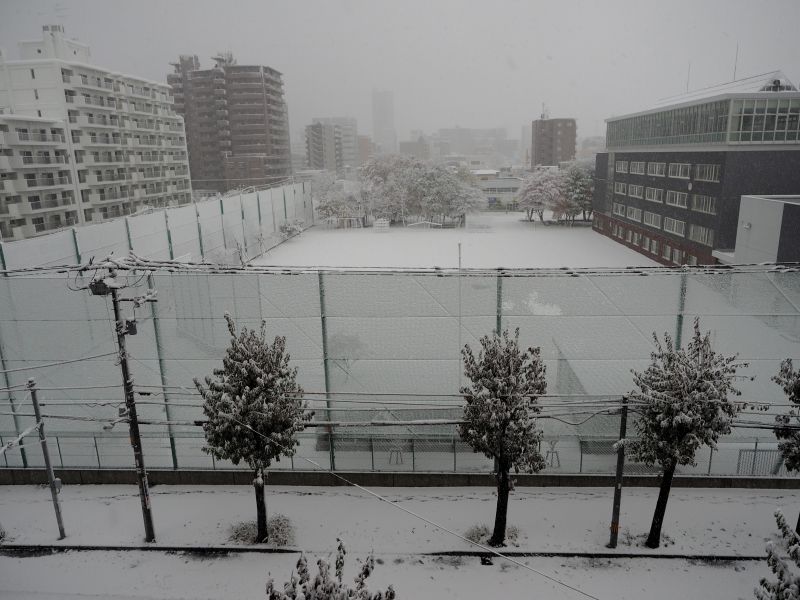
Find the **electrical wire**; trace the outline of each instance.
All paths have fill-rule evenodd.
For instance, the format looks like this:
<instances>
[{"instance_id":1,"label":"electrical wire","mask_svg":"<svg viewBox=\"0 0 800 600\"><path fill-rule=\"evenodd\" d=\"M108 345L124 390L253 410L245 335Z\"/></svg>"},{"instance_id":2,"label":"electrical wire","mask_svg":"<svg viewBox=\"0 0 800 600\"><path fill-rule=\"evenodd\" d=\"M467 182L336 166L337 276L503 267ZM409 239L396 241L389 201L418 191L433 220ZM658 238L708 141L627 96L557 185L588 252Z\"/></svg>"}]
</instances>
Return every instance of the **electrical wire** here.
<instances>
[{"instance_id":1,"label":"electrical wire","mask_svg":"<svg viewBox=\"0 0 800 600\"><path fill-rule=\"evenodd\" d=\"M471 540L415 512L410 510L367 488L351 481L330 469L326 469L313 460L306 457L299 456L300 460L304 460L318 469L328 473L340 480L388 504L394 508L398 509L444 532L509 562L539 575L555 583L593 600L600 600L600 598L534 568L529 565L504 554L492 548ZM294 448L288 448L270 437L265 436L248 425L240 421L231 415L226 415L227 417L268 441L280 447L286 452L293 452Z\"/></svg>"},{"instance_id":2,"label":"electrical wire","mask_svg":"<svg viewBox=\"0 0 800 600\"><path fill-rule=\"evenodd\" d=\"M88 356L70 360L62 361L28 367L23 367L12 369L0 370L0 374L5 374L51 367L64 365L111 356L117 355L116 351L92 356Z\"/></svg>"}]
</instances>

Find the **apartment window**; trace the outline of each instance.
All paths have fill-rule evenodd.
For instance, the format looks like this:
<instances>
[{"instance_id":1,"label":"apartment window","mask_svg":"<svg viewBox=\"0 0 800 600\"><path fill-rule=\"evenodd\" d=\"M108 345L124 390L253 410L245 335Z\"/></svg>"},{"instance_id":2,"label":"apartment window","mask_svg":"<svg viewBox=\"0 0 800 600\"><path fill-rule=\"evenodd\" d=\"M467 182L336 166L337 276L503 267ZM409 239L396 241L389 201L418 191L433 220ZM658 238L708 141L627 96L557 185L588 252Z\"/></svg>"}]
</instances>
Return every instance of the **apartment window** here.
<instances>
[{"instance_id":1,"label":"apartment window","mask_svg":"<svg viewBox=\"0 0 800 600\"><path fill-rule=\"evenodd\" d=\"M647 174L653 176L658 176L662 177L665 175L666 163L650 162L647 166Z\"/></svg>"},{"instance_id":2,"label":"apartment window","mask_svg":"<svg viewBox=\"0 0 800 600\"><path fill-rule=\"evenodd\" d=\"M626 213L625 206L624 204L618 203L614 202L616 203L613 203L613 213L616 215L622 216L624 217Z\"/></svg>"},{"instance_id":3,"label":"apartment window","mask_svg":"<svg viewBox=\"0 0 800 600\"><path fill-rule=\"evenodd\" d=\"M682 263L683 255L683 251L677 248L673 248L672 253L672 262L676 264L680 264Z\"/></svg>"},{"instance_id":4,"label":"apartment window","mask_svg":"<svg viewBox=\"0 0 800 600\"><path fill-rule=\"evenodd\" d=\"M709 246L713 246L713 229L705 227L699 225L691 224L689 230L689 239L696 242Z\"/></svg>"},{"instance_id":5,"label":"apartment window","mask_svg":"<svg viewBox=\"0 0 800 600\"><path fill-rule=\"evenodd\" d=\"M654 213L645 211L643 215L643 224L659 229L661 228L661 215Z\"/></svg>"},{"instance_id":6,"label":"apartment window","mask_svg":"<svg viewBox=\"0 0 800 600\"><path fill-rule=\"evenodd\" d=\"M693 255L688 255L687 258L687 264L692 266L696 266L698 264L697 259L697 257Z\"/></svg>"},{"instance_id":7,"label":"apartment window","mask_svg":"<svg viewBox=\"0 0 800 600\"><path fill-rule=\"evenodd\" d=\"M615 167L615 171L618 173L628 173L628 162L626 161L616 161Z\"/></svg>"},{"instance_id":8,"label":"apartment window","mask_svg":"<svg viewBox=\"0 0 800 600\"><path fill-rule=\"evenodd\" d=\"M691 165L688 163L670 163L669 166L668 176L672 178L677 178L688 179L690 176Z\"/></svg>"},{"instance_id":9,"label":"apartment window","mask_svg":"<svg viewBox=\"0 0 800 600\"><path fill-rule=\"evenodd\" d=\"M626 234L626 242L631 243L632 239L632 230L628 230Z\"/></svg>"},{"instance_id":10,"label":"apartment window","mask_svg":"<svg viewBox=\"0 0 800 600\"><path fill-rule=\"evenodd\" d=\"M656 202L662 202L663 198L663 189L659 188L653 188L647 187L645 191L645 199L649 201Z\"/></svg>"},{"instance_id":11,"label":"apartment window","mask_svg":"<svg viewBox=\"0 0 800 600\"><path fill-rule=\"evenodd\" d=\"M650 245L650 238L647 236L642 236L641 247L645 249L648 249Z\"/></svg>"},{"instance_id":12,"label":"apartment window","mask_svg":"<svg viewBox=\"0 0 800 600\"><path fill-rule=\"evenodd\" d=\"M641 234L637 232L634 232L632 241L634 245L638 245L637 246L641 244Z\"/></svg>"},{"instance_id":13,"label":"apartment window","mask_svg":"<svg viewBox=\"0 0 800 600\"><path fill-rule=\"evenodd\" d=\"M666 204L669 205L683 208L687 208L687 199L688 195L687 193L679 192L668 190L666 196Z\"/></svg>"},{"instance_id":14,"label":"apartment window","mask_svg":"<svg viewBox=\"0 0 800 600\"><path fill-rule=\"evenodd\" d=\"M615 193L625 195L627 194L627 184L625 183L619 182L615 182Z\"/></svg>"},{"instance_id":15,"label":"apartment window","mask_svg":"<svg viewBox=\"0 0 800 600\"><path fill-rule=\"evenodd\" d=\"M645 162L641 161L631 161L629 167L629 173L634 174L645 175Z\"/></svg>"},{"instance_id":16,"label":"apartment window","mask_svg":"<svg viewBox=\"0 0 800 600\"><path fill-rule=\"evenodd\" d=\"M643 199L644 187L640 185L628 184L628 194L630 197Z\"/></svg>"},{"instance_id":17,"label":"apartment window","mask_svg":"<svg viewBox=\"0 0 800 600\"><path fill-rule=\"evenodd\" d=\"M700 181L715 182L719 182L720 172L720 165L716 164L699 164L695 166L695 180Z\"/></svg>"},{"instance_id":18,"label":"apartment window","mask_svg":"<svg viewBox=\"0 0 800 600\"><path fill-rule=\"evenodd\" d=\"M670 245L666 244L662 244L662 257L665 259L669 260L671 257L671 253L672 249Z\"/></svg>"},{"instance_id":19,"label":"apartment window","mask_svg":"<svg viewBox=\"0 0 800 600\"><path fill-rule=\"evenodd\" d=\"M664 231L666 231L675 235L683 237L685 234L685 222L683 221L674 219L669 217L665 217L664 220L663 227Z\"/></svg>"},{"instance_id":20,"label":"apartment window","mask_svg":"<svg viewBox=\"0 0 800 600\"><path fill-rule=\"evenodd\" d=\"M627 209L627 215L626 213L627 218L634 221L641 222L642 216L642 210L633 206L629 206Z\"/></svg>"},{"instance_id":21,"label":"apartment window","mask_svg":"<svg viewBox=\"0 0 800 600\"><path fill-rule=\"evenodd\" d=\"M692 210L713 215L717 214L716 211L716 201L715 197L693 194L692 199Z\"/></svg>"},{"instance_id":22,"label":"apartment window","mask_svg":"<svg viewBox=\"0 0 800 600\"><path fill-rule=\"evenodd\" d=\"M658 241L655 239L651 239L650 244L650 252L653 254L658 254Z\"/></svg>"}]
</instances>

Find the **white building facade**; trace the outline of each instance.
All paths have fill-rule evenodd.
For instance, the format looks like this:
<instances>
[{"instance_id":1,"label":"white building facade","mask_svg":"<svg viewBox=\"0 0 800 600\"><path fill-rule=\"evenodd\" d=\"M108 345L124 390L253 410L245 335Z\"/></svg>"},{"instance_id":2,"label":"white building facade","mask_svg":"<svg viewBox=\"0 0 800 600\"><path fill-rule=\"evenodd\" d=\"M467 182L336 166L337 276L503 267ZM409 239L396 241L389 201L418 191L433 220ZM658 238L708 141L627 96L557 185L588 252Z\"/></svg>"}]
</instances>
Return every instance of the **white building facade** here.
<instances>
[{"instance_id":1,"label":"white building facade","mask_svg":"<svg viewBox=\"0 0 800 600\"><path fill-rule=\"evenodd\" d=\"M92 64L88 45L66 38L61 26L45 26L42 40L19 43L20 60L8 60L4 51L0 50L0 237L5 241L20 239L63 227L91 223L135 213L147 208L179 205L191 202L191 189L183 119L174 112L172 96L168 85L110 71Z\"/></svg>"}]
</instances>

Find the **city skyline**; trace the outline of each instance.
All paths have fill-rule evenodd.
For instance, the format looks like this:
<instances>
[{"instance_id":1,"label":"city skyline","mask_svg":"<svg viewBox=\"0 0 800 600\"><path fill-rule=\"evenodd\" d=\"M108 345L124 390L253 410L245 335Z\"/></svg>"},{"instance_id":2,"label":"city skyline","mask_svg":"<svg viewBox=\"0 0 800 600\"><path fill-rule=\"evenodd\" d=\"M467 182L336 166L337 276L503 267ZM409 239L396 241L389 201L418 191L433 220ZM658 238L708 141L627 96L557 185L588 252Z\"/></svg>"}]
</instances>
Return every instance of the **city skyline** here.
<instances>
[{"instance_id":1,"label":"city skyline","mask_svg":"<svg viewBox=\"0 0 800 600\"><path fill-rule=\"evenodd\" d=\"M732 79L738 43L737 77L780 69L793 81L800 80L800 43L790 30L800 7L789 1L769 1L770 11L749 2L679 2L659 16L657 29L652 19L654 2L618 2L608 6L576 1L566 7L506 1L489 16L485 5L445 1L429 5L352 2L240 3L227 20L218 19L218 9L209 3L177 1L157 5L159 20L152 19L157 4L147 1L135 7L89 0L67 4L51 0L24 2L12 0L0 6L0 44L13 54L18 41L35 38L43 24L63 24L68 35L91 45L105 67L162 82L169 62L178 54L197 53L203 62L220 51L232 51L242 64L265 64L283 73L291 128L305 127L317 115L352 114L361 124L360 130L371 135L371 90L386 89L394 92L397 140L407 140L412 129L431 131L447 127L505 127L514 138L521 126L537 118L544 102L553 117L576 117L579 138L605 134L604 119L647 108L660 99L686 90L712 85ZM625 36L609 36L620 14L625 14ZM127 23L124 28L95 27L100 22ZM587 57L595 59L603 69L590 68ZM429 17L419 20L419 8Z\"/></svg>"}]
</instances>

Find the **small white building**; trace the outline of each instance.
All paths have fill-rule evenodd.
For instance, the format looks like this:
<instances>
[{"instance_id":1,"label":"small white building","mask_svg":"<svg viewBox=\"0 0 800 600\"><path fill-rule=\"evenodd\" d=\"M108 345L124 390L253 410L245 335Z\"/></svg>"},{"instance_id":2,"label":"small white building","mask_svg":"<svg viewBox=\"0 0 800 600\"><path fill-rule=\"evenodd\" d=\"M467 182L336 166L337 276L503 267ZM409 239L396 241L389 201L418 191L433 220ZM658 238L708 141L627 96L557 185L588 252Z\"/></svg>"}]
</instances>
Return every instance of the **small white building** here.
<instances>
[{"instance_id":1,"label":"small white building","mask_svg":"<svg viewBox=\"0 0 800 600\"><path fill-rule=\"evenodd\" d=\"M491 169L477 169L470 172L477 180L478 186L483 190L486 200L487 208L508 207L515 205L517 194L523 182L522 178L503 175L500 171Z\"/></svg>"}]
</instances>

